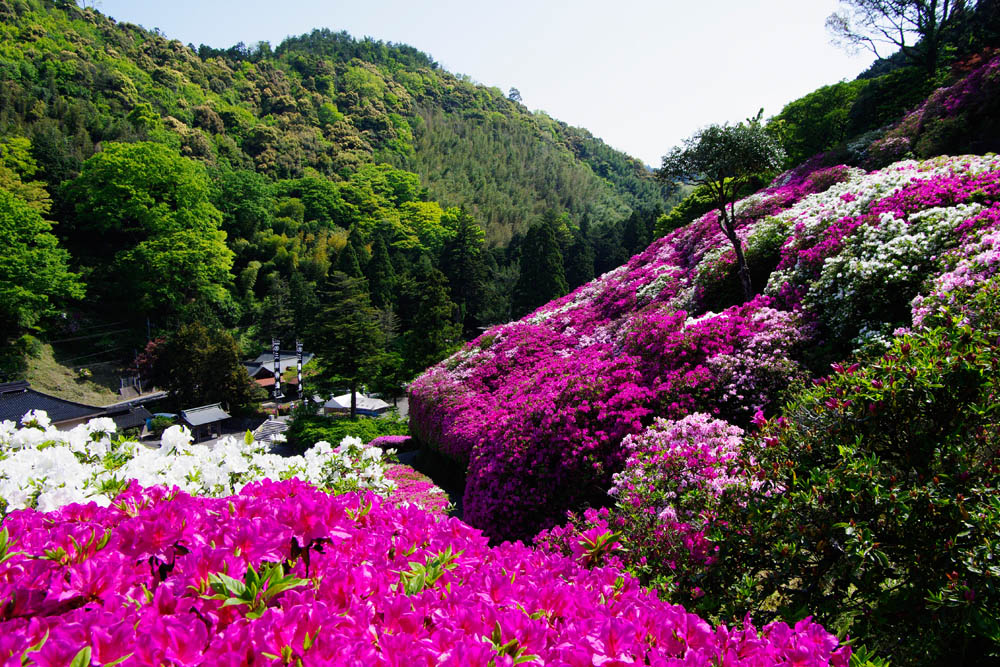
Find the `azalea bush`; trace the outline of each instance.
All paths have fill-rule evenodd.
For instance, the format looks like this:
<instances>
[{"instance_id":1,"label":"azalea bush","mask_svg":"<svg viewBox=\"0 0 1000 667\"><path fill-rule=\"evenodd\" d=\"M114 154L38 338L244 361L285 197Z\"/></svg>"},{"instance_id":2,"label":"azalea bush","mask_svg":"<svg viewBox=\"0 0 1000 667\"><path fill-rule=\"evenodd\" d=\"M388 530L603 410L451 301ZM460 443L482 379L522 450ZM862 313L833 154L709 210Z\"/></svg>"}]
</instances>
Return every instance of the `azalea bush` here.
<instances>
[{"instance_id":1,"label":"azalea bush","mask_svg":"<svg viewBox=\"0 0 1000 667\"><path fill-rule=\"evenodd\" d=\"M344 665L591 665L595 664L847 666L851 650L808 619L790 626L778 621L758 628L747 617L738 627L716 627L641 588L635 579L612 568L585 569L571 559L511 542L491 549L482 534L455 519L440 518L412 506L393 507L369 492L330 496L299 480L253 482L235 496L213 499L133 483L107 507L74 504L49 513L19 509L5 518L0 536L0 659L6 664L68 665L153 664L216 665L277 664Z\"/></svg>"},{"instance_id":2,"label":"azalea bush","mask_svg":"<svg viewBox=\"0 0 1000 667\"><path fill-rule=\"evenodd\" d=\"M914 298L911 304L912 322L917 328L933 322L942 323L942 312L953 316L960 313L962 323L975 325L985 312L989 311L988 300L997 288L996 276L1000 273L1000 206L995 206L971 221L988 225L976 239L949 253L945 259L950 268L935 278L925 293Z\"/></svg>"},{"instance_id":3,"label":"azalea bush","mask_svg":"<svg viewBox=\"0 0 1000 667\"><path fill-rule=\"evenodd\" d=\"M720 562L707 597L725 613L776 610L778 617L797 618L805 608L838 632L860 637L901 664L932 664L943 659L961 664L983 664L1000 659L1000 369L1000 293L995 284L973 297L980 309L976 328L962 322L966 315L945 309L936 312L935 324L895 339L887 353L869 362L835 366L834 373L796 396L759 436L744 442L742 466L749 478L765 480L783 489L781 493L745 496L744 489L721 508Z\"/></svg>"},{"instance_id":4,"label":"azalea bush","mask_svg":"<svg viewBox=\"0 0 1000 667\"><path fill-rule=\"evenodd\" d=\"M593 556L594 545L601 544L607 553L606 560L631 571L645 584L659 589L662 594L676 600L697 599L703 595L701 583L717 559L717 524L721 498L726 490L737 488L743 492L758 491L763 483L747 479L740 457L743 429L701 413L696 413L679 420L657 419L653 425L639 434L627 436L622 445L628 456L623 470L613 476L613 485L608 493L614 500L613 507L586 511L581 515L570 513L568 523L542 532L534 539L538 546L578 557L587 553L585 564L605 562Z\"/></svg>"},{"instance_id":5,"label":"azalea bush","mask_svg":"<svg viewBox=\"0 0 1000 667\"><path fill-rule=\"evenodd\" d=\"M998 127L997 119L1000 114L1000 57L993 57L971 70L968 74L952 84L934 91L923 103L913 110L868 149L870 159L881 157L888 146L910 146L919 158L946 153L978 152L995 151L998 147L996 140Z\"/></svg>"},{"instance_id":6,"label":"azalea bush","mask_svg":"<svg viewBox=\"0 0 1000 667\"><path fill-rule=\"evenodd\" d=\"M379 447L385 449L393 449L397 451L403 451L411 449L416 445L410 435L385 435L376 437L368 442L368 446Z\"/></svg>"},{"instance_id":7,"label":"azalea bush","mask_svg":"<svg viewBox=\"0 0 1000 667\"><path fill-rule=\"evenodd\" d=\"M921 163L903 162L862 178L838 184L821 194L806 198L778 216L789 223L791 232L783 248L781 261L768 283L767 293L782 296L790 308L802 304L824 326L823 336L843 352L857 347L876 334L884 337L897 327L909 325L911 299L917 296L924 281L946 269L943 260L949 251L967 242L971 221L984 219L1000 197L1000 158L988 157L940 158Z\"/></svg>"},{"instance_id":8,"label":"azalea bush","mask_svg":"<svg viewBox=\"0 0 1000 667\"><path fill-rule=\"evenodd\" d=\"M21 429L10 421L0 422L0 512L35 506L45 512L73 502L93 501L106 506L132 480L144 485L168 485L197 495L222 496L238 492L244 484L264 478L278 480L296 477L337 493L364 488L388 494L395 485L384 473L392 455L378 447L366 447L358 438L346 437L336 446L319 441L302 456L283 457L270 453L266 444L226 437L211 448L191 444L191 434L185 426L173 426L164 431L160 448L152 448L116 435L114 421L102 417L64 432L52 427L45 412L32 412L24 416Z\"/></svg>"},{"instance_id":9,"label":"azalea bush","mask_svg":"<svg viewBox=\"0 0 1000 667\"><path fill-rule=\"evenodd\" d=\"M561 522L567 510L608 504L606 493L627 461L624 438L643 432L657 416L675 421L699 411L745 429L758 410L771 417L795 382L858 349L884 350L898 329L912 326L914 297L928 297L952 287L932 283L947 273L970 282L991 272L1000 190L1000 157L961 157L897 163L873 174L842 166L818 170L814 163L780 176L771 187L736 204L737 233L762 267L776 266L768 279L759 283L767 294L711 312L707 307L726 306L730 247L712 212L664 237L624 265L520 320L492 329L411 383L410 424L414 437L469 468L464 503L467 519L495 539L526 537Z\"/></svg>"},{"instance_id":10,"label":"azalea bush","mask_svg":"<svg viewBox=\"0 0 1000 667\"><path fill-rule=\"evenodd\" d=\"M385 478L394 484L391 497L395 503L409 503L414 504L430 512L445 514L451 510L452 504L446 492L438 486L426 475L408 466L399 464L392 464L385 470Z\"/></svg>"},{"instance_id":11,"label":"azalea bush","mask_svg":"<svg viewBox=\"0 0 1000 667\"><path fill-rule=\"evenodd\" d=\"M608 493L616 500L613 524L625 535L629 547L628 560L637 571L662 584L672 584L675 572L696 582L694 575L701 566L710 566L716 559L717 546L710 539L717 517L719 497L730 487L748 484L738 460L743 430L699 412L675 421L659 419L646 431L626 438L622 444L629 457L622 472L615 474L614 484Z\"/></svg>"}]
</instances>

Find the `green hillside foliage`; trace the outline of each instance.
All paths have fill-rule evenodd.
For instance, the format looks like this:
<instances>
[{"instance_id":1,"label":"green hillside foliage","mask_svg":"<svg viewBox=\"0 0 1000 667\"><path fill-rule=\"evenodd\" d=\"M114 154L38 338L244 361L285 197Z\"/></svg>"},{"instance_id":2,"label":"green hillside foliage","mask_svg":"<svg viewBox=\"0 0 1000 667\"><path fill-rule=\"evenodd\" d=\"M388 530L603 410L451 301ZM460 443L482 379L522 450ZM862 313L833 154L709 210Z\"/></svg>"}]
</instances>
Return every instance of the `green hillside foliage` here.
<instances>
[{"instance_id":1,"label":"green hillside foliage","mask_svg":"<svg viewBox=\"0 0 1000 667\"><path fill-rule=\"evenodd\" d=\"M439 109L424 110L415 135L416 155L403 163L429 178L432 197L450 205L468 204L475 215L485 222L489 244L506 245L515 233L525 233L529 225L548 209L566 210L576 218L588 211L602 223L627 217L631 204L617 194L610 182L597 178L588 164L581 161L562 144L555 122L543 116L510 117L498 112L469 111L463 114L449 113Z\"/></svg>"},{"instance_id":2,"label":"green hillside foliage","mask_svg":"<svg viewBox=\"0 0 1000 667\"><path fill-rule=\"evenodd\" d=\"M752 577L760 585L754 600L781 600L786 609L808 609L830 627L847 629L875 643L882 654L895 656L901 664L941 664L947 660L973 665L995 653L1000 630L997 617L997 539L1000 511L995 486L997 445L998 295L996 278L982 283L974 301L982 316L973 328L945 310L928 329L896 339L884 355L839 370L812 388L801 388L783 409L783 416L749 443L747 457L756 460L750 472L777 470L785 491L760 502L729 505L722 515L726 525L750 527L727 535L735 555L723 577L710 583L721 598L744 614L748 601L736 582Z\"/></svg>"},{"instance_id":3,"label":"green hillside foliage","mask_svg":"<svg viewBox=\"0 0 1000 667\"><path fill-rule=\"evenodd\" d=\"M613 223L639 203L666 203L671 189L655 182L640 163L612 150L588 133L527 110L501 93L440 70L430 57L410 47L363 40L324 30L287 40L273 50L265 43L222 50L202 47L196 51L174 40L66 3L58 11L40 0L4 0L0 8L3 17L2 124L8 134L45 136L49 184L63 181L103 141L145 138L168 144L209 164L251 169L275 178L300 178L309 168L327 176L344 177L365 163L387 162L416 171L436 198L447 204L471 204L492 239L508 239L511 232L492 232L490 224L528 226L524 219L554 206L579 214L594 197L598 223ZM481 188L485 179L493 193L473 202L466 198L469 186L455 190L455 182ZM544 160L529 171L511 172L514 160L526 157ZM456 178L469 164L480 165L481 171ZM507 148L496 156L497 142Z\"/></svg>"},{"instance_id":4,"label":"green hillside foliage","mask_svg":"<svg viewBox=\"0 0 1000 667\"><path fill-rule=\"evenodd\" d=\"M877 61L854 81L844 81L823 87L787 105L770 121L780 127L788 157L788 166L794 166L820 153L830 152L825 161L861 164L867 159L866 149L911 112L921 107L936 89L946 88L965 77L985 61L1000 42L1000 10L995 2L970 3L971 13L943 36L945 41L937 70L931 73L915 66L900 52ZM993 136L996 132L988 123L991 109L978 108L972 112L976 117L953 123L981 136L952 140L930 141L914 153L915 157L927 158L934 155L984 151L982 134ZM865 166L882 166L872 162ZM950 135L961 131L949 130Z\"/></svg>"},{"instance_id":5,"label":"green hillside foliage","mask_svg":"<svg viewBox=\"0 0 1000 667\"><path fill-rule=\"evenodd\" d=\"M584 224L599 255L621 259L621 228L635 211L669 207L674 186L657 182L643 164L612 149L588 133L527 109L500 92L442 70L430 56L410 47L323 30L288 39L273 49L267 42L221 49L191 46L64 0L0 0L0 188L56 225L43 244L80 280L20 299L14 327L2 335L10 342L54 309L77 308L88 318L127 320L136 345L155 329L167 333L186 321L237 332L247 353L273 335L289 339L309 329L322 305L320 289L330 269L346 266L376 292L393 367L420 370L430 351L409 349L406 290L423 283L461 245L465 255L483 258L472 290L446 269L439 310L454 321L435 325L451 333L457 324L467 335L510 311L510 284L518 278L517 254L502 249L550 209L565 217L568 234ZM43 302L53 305L28 318L23 304ZM467 214L480 233L459 231ZM77 303L84 284L94 299Z\"/></svg>"}]
</instances>

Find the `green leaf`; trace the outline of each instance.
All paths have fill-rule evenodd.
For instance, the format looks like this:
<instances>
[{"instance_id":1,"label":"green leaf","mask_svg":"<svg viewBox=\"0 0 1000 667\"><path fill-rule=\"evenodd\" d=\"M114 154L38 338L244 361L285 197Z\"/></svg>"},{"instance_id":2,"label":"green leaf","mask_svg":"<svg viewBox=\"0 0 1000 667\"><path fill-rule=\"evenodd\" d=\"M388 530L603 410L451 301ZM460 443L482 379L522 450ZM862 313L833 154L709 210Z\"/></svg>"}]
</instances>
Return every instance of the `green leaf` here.
<instances>
[{"instance_id":1,"label":"green leaf","mask_svg":"<svg viewBox=\"0 0 1000 667\"><path fill-rule=\"evenodd\" d=\"M223 595L230 596L234 594L238 596L243 596L247 590L247 586L243 583L223 573L214 573L209 575L209 583L211 588L217 593ZM252 567L248 569L252 572Z\"/></svg>"},{"instance_id":2,"label":"green leaf","mask_svg":"<svg viewBox=\"0 0 1000 667\"><path fill-rule=\"evenodd\" d=\"M6 526L0 533L0 563L2 563L17 555L21 555L23 552L12 552L9 550L13 547L14 543L10 538Z\"/></svg>"},{"instance_id":3,"label":"green leaf","mask_svg":"<svg viewBox=\"0 0 1000 667\"><path fill-rule=\"evenodd\" d=\"M123 662L128 659L134 655L134 653L128 653L113 661L114 662L105 663L102 667L113 667Z\"/></svg>"},{"instance_id":4,"label":"green leaf","mask_svg":"<svg viewBox=\"0 0 1000 667\"><path fill-rule=\"evenodd\" d=\"M29 661L28 654L39 651L46 642L49 636L49 632L47 629L44 635L36 644L30 646L22 653L21 660L22 666L28 665Z\"/></svg>"},{"instance_id":5,"label":"green leaf","mask_svg":"<svg viewBox=\"0 0 1000 667\"><path fill-rule=\"evenodd\" d=\"M80 650L73 659L69 665L69 667L90 667L92 651L89 646Z\"/></svg>"},{"instance_id":6,"label":"green leaf","mask_svg":"<svg viewBox=\"0 0 1000 667\"><path fill-rule=\"evenodd\" d=\"M878 658L873 651L868 650L865 646L852 647L852 654L849 663L849 667L890 667L891 663L886 659Z\"/></svg>"}]
</instances>

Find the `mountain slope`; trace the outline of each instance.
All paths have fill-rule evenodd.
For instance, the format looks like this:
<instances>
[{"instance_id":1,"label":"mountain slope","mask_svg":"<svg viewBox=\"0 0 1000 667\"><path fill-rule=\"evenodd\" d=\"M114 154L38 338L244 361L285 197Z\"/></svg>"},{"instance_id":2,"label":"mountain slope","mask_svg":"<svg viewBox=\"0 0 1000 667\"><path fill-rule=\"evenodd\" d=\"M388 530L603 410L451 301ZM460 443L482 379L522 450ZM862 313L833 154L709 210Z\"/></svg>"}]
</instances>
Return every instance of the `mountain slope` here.
<instances>
[{"instance_id":1,"label":"mountain slope","mask_svg":"<svg viewBox=\"0 0 1000 667\"><path fill-rule=\"evenodd\" d=\"M0 5L4 54L0 77L0 126L4 133L34 137L49 183L53 186L71 176L101 141L147 139L168 143L205 162L252 168L273 178L295 178L312 169L337 180L365 163L386 161L416 171L435 197L476 210L491 240L502 242L543 209L569 210L575 218L590 209L593 224L612 224L637 208L666 204L672 189L656 183L638 162L610 149L585 132L530 112L501 93L447 73L427 56L410 47L363 40L325 30L289 39L271 52L270 47L193 50L168 38L67 3L4 0ZM534 170L519 170L511 163L526 156L545 159ZM457 147L438 135L465 137ZM493 195L474 197L483 188Z\"/></svg>"},{"instance_id":2,"label":"mountain slope","mask_svg":"<svg viewBox=\"0 0 1000 667\"><path fill-rule=\"evenodd\" d=\"M149 332L170 333L181 321L196 319L237 332L248 351L270 338L299 339L312 328L328 273L344 266L380 287L377 299L391 341L385 391L395 391L426 363L449 352L456 324L467 330L508 317L519 247L504 248L545 216L559 221L563 250L575 242L595 245L596 257L620 257L622 228L669 205L674 188L656 181L646 167L581 130L529 111L503 94L446 72L417 49L321 30L271 46L196 49L68 1L0 0L0 185L43 210L89 291L85 302L62 299L53 312L76 308L79 312L39 323L43 332L70 333L81 324L126 319L128 348L140 348ZM413 305L429 283L440 284L442 270L448 283L433 293L442 318L422 321ZM474 257L474 279L448 271L446 253ZM191 215L178 192L196 193L199 213ZM111 347L95 351L95 361L119 361ZM456 243L459 227L470 218L476 230ZM4 374L17 374L17 359L0 362ZM437 341L418 355L416 341ZM146 272L126 270L140 258Z\"/></svg>"}]
</instances>

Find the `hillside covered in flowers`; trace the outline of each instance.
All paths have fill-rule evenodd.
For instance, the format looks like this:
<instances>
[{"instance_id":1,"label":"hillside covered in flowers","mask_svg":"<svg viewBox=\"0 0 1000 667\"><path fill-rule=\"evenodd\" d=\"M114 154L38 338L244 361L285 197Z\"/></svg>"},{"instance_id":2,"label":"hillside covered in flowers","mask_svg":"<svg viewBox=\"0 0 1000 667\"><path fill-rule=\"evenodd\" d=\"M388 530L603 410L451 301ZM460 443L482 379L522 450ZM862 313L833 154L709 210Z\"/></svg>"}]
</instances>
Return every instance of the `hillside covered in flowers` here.
<instances>
[{"instance_id":1,"label":"hillside covered in flowers","mask_svg":"<svg viewBox=\"0 0 1000 667\"><path fill-rule=\"evenodd\" d=\"M757 294L745 302L736 278L735 254L713 211L671 232L625 264L519 320L492 328L410 385L412 434L468 469L463 518L495 540L534 538L539 547L569 553L622 540L605 555L666 595L720 619L749 609L764 617L795 619L812 612L842 636L849 634L906 663L932 664L953 652L972 665L1000 659L998 455L1000 451L1000 354L1000 158L992 154L898 160L918 139L976 116L995 92L994 59L957 85L937 92L926 104L864 149L868 167L822 166L829 156L819 155L735 204L737 224Z\"/></svg>"},{"instance_id":2,"label":"hillside covered in flowers","mask_svg":"<svg viewBox=\"0 0 1000 667\"><path fill-rule=\"evenodd\" d=\"M626 459L621 440L644 430L655 416L673 420L700 411L745 428L758 413L773 414L782 390L829 364L862 349L884 349L896 331L921 324L929 309L960 287L991 276L996 269L1000 211L1000 157L965 156L900 162L875 172L839 167L783 175L769 188L738 203L740 231L753 270L767 280L763 293L746 303L738 303L733 254L712 213L659 240L628 263L520 320L491 330L417 380L411 388L413 432L443 452L469 464L465 518L497 538L524 537L606 491Z\"/></svg>"}]
</instances>

